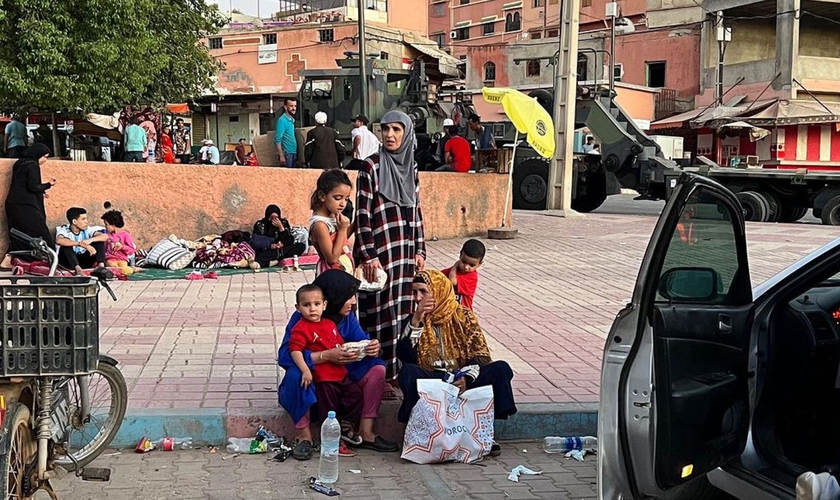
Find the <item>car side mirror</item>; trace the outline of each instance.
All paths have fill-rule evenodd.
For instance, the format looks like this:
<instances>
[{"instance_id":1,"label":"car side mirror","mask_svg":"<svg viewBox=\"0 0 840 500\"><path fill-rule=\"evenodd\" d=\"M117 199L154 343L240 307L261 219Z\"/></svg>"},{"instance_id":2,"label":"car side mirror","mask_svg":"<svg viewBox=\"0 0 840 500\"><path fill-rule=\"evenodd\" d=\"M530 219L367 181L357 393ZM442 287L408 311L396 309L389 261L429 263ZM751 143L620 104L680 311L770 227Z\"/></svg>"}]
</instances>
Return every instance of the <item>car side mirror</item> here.
<instances>
[{"instance_id":1,"label":"car side mirror","mask_svg":"<svg viewBox=\"0 0 840 500\"><path fill-rule=\"evenodd\" d=\"M723 289L723 285L720 275L714 270L710 268L694 268L683 267L670 269L661 276L658 289L659 295L670 301L713 301Z\"/></svg>"}]
</instances>

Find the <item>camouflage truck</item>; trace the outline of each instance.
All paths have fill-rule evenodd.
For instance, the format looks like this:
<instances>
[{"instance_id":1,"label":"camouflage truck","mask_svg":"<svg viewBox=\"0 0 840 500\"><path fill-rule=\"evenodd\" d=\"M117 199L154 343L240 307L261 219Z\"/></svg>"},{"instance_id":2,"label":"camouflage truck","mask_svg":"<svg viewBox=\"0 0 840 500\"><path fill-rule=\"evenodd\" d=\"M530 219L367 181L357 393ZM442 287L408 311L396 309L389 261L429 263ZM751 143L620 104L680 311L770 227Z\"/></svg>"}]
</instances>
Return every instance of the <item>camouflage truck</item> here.
<instances>
[{"instance_id":1,"label":"camouflage truck","mask_svg":"<svg viewBox=\"0 0 840 500\"><path fill-rule=\"evenodd\" d=\"M417 159L422 168L435 165L434 152L438 141L443 133L443 121L449 117L461 125L465 131L466 119L474 110L468 101L440 102L432 88L443 82L431 82L422 60L415 60L408 69L389 68L387 60L371 59L367 61L368 85L368 104L367 116L373 126L374 132L378 132L378 123L387 111L398 109L409 115L414 121L418 144ZM351 132L353 127L351 119L360 114L361 102L359 60L353 53L347 53L347 58L336 60L338 67L333 69L303 70L303 80L298 97L297 127L302 128L315 126L314 116L317 112L324 111L328 118L327 125L336 129L348 153L352 154Z\"/></svg>"}]
</instances>

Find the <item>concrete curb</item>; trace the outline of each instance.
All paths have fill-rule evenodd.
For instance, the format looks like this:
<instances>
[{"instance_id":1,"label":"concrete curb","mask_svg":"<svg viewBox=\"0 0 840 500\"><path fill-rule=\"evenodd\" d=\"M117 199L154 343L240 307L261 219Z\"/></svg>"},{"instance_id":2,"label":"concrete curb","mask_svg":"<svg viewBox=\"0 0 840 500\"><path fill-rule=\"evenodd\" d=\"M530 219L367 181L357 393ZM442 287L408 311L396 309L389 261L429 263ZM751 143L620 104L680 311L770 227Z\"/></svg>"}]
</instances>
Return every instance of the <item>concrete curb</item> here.
<instances>
[{"instance_id":1,"label":"concrete curb","mask_svg":"<svg viewBox=\"0 0 840 500\"><path fill-rule=\"evenodd\" d=\"M225 445L229 437L250 437L262 424L280 436L293 436L294 429L290 419L282 408L270 409L247 408L227 410L220 409L135 409L128 412L112 446L120 448L133 448L143 436L156 440L165 436L182 437L192 437L195 445ZM506 421L496 420L495 433L497 440L540 439L546 436L573 436L596 435L598 403L527 403L518 405L518 413ZM380 413L377 432L387 439L401 441L405 427L396 420L398 401L383 402Z\"/></svg>"}]
</instances>

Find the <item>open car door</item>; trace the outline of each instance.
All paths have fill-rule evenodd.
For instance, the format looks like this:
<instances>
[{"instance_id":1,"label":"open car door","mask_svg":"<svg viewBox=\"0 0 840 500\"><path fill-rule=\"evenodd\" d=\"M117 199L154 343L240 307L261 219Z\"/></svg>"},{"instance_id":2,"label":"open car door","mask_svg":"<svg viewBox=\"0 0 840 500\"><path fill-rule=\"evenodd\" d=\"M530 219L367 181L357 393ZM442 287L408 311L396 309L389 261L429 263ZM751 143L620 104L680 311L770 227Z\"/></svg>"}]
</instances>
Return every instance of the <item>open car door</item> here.
<instances>
[{"instance_id":1,"label":"open car door","mask_svg":"<svg viewBox=\"0 0 840 500\"><path fill-rule=\"evenodd\" d=\"M603 361L599 424L600 452L600 495L602 499L672 497L672 491L739 456L744 449L749 428L748 351L754 311L748 263L743 212L734 194L711 179L683 173L658 221L642 263L631 303L618 314L606 342Z\"/></svg>"}]
</instances>

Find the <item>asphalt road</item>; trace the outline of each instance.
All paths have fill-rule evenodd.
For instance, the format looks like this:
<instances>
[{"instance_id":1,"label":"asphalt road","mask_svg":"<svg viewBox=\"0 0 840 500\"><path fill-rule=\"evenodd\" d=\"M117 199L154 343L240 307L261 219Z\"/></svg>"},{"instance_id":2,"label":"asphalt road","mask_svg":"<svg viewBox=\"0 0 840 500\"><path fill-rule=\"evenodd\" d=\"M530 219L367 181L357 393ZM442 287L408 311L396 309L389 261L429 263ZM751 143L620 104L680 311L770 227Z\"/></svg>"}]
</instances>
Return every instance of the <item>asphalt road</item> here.
<instances>
[{"instance_id":1,"label":"asphalt road","mask_svg":"<svg viewBox=\"0 0 840 500\"><path fill-rule=\"evenodd\" d=\"M665 205L665 201L634 201L635 195L627 194L609 196L603 205L593 213L610 214L633 215L652 216L658 216ZM810 211L798 223L821 224L820 220L813 217Z\"/></svg>"}]
</instances>

